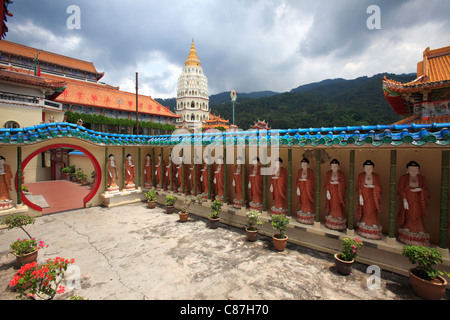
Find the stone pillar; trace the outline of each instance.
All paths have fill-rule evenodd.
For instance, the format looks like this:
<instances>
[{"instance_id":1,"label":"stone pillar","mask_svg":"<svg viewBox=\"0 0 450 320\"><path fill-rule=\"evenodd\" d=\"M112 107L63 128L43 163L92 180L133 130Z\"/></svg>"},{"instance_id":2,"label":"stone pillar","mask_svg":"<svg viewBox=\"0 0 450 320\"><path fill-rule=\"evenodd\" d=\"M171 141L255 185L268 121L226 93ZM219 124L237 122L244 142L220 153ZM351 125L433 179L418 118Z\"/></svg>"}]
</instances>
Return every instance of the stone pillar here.
<instances>
[{"instance_id":1,"label":"stone pillar","mask_svg":"<svg viewBox=\"0 0 450 320\"><path fill-rule=\"evenodd\" d=\"M320 228L320 205L321 183L321 150L319 149L315 150L316 164L315 170L316 184L315 206L315 216L314 227L318 228L319 226Z\"/></svg>"},{"instance_id":2,"label":"stone pillar","mask_svg":"<svg viewBox=\"0 0 450 320\"><path fill-rule=\"evenodd\" d=\"M292 148L289 148L288 151L288 179L287 198L287 216L291 216L292 198L292 152Z\"/></svg>"},{"instance_id":3,"label":"stone pillar","mask_svg":"<svg viewBox=\"0 0 450 320\"><path fill-rule=\"evenodd\" d=\"M397 150L391 150L390 163L390 184L389 215L389 226L387 242L389 244L395 244L396 240L395 239L395 219L396 213L395 215L396 205L396 176L397 154Z\"/></svg>"},{"instance_id":4,"label":"stone pillar","mask_svg":"<svg viewBox=\"0 0 450 320\"><path fill-rule=\"evenodd\" d=\"M449 158L450 150L442 150L441 180L441 191L440 214L440 221L439 244L439 248L447 250L447 243L448 221L448 196L449 174ZM448 251L447 254L448 257Z\"/></svg>"},{"instance_id":5,"label":"stone pillar","mask_svg":"<svg viewBox=\"0 0 450 320\"><path fill-rule=\"evenodd\" d=\"M353 219L354 217L354 181L355 159L355 150L350 150L349 176L348 198L348 215L347 213L348 221L347 234L349 235L353 235L354 233L353 225L354 223Z\"/></svg>"},{"instance_id":6,"label":"stone pillar","mask_svg":"<svg viewBox=\"0 0 450 320\"><path fill-rule=\"evenodd\" d=\"M17 191L16 189L17 195L17 206L21 206L22 204L22 151L21 147L17 147Z\"/></svg>"}]
</instances>

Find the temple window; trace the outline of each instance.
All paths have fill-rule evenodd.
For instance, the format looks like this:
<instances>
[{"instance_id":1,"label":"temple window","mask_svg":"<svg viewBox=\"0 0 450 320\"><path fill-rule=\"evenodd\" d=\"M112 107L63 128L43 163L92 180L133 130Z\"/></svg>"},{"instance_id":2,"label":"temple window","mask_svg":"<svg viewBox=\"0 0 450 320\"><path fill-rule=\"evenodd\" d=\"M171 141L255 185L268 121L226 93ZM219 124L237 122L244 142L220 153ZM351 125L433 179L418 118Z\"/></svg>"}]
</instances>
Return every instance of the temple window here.
<instances>
[{"instance_id":1,"label":"temple window","mask_svg":"<svg viewBox=\"0 0 450 320\"><path fill-rule=\"evenodd\" d=\"M20 125L15 121L7 121L4 126L6 128L11 129L16 128L20 128Z\"/></svg>"}]
</instances>

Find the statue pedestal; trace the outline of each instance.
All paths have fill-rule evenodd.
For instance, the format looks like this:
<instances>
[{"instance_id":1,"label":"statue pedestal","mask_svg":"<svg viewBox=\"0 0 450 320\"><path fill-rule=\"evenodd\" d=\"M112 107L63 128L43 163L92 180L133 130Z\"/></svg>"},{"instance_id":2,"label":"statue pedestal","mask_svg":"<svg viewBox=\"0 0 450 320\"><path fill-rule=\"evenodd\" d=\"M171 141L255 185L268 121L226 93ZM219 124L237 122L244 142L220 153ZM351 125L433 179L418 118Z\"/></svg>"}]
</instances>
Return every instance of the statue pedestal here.
<instances>
[{"instance_id":1,"label":"statue pedestal","mask_svg":"<svg viewBox=\"0 0 450 320\"><path fill-rule=\"evenodd\" d=\"M8 210L13 208L13 201L11 200L1 200L0 203L0 210Z\"/></svg>"},{"instance_id":2,"label":"statue pedestal","mask_svg":"<svg viewBox=\"0 0 450 320\"><path fill-rule=\"evenodd\" d=\"M233 198L233 207L237 209L241 209L242 207L242 200L240 200L235 198L234 200Z\"/></svg>"},{"instance_id":3,"label":"statue pedestal","mask_svg":"<svg viewBox=\"0 0 450 320\"><path fill-rule=\"evenodd\" d=\"M313 213L304 213L300 210L301 211L297 211L297 221L303 224L312 225L314 224L315 218L315 214Z\"/></svg>"},{"instance_id":4,"label":"statue pedestal","mask_svg":"<svg viewBox=\"0 0 450 320\"><path fill-rule=\"evenodd\" d=\"M263 205L258 203L250 202L249 204L250 210L256 210L262 212L263 209Z\"/></svg>"},{"instance_id":5,"label":"statue pedestal","mask_svg":"<svg viewBox=\"0 0 450 320\"><path fill-rule=\"evenodd\" d=\"M361 236L365 238L376 240L381 240L383 235L382 234L382 226L369 226L364 223L360 223L356 224L358 225L357 233Z\"/></svg>"},{"instance_id":6,"label":"statue pedestal","mask_svg":"<svg viewBox=\"0 0 450 320\"><path fill-rule=\"evenodd\" d=\"M287 213L287 209L285 208L275 208L273 205L271 208L271 213L277 215L286 215Z\"/></svg>"},{"instance_id":7,"label":"statue pedestal","mask_svg":"<svg viewBox=\"0 0 450 320\"><path fill-rule=\"evenodd\" d=\"M117 186L113 187L108 187L107 190L108 193L118 193L119 191L119 187Z\"/></svg>"},{"instance_id":8,"label":"statue pedestal","mask_svg":"<svg viewBox=\"0 0 450 320\"><path fill-rule=\"evenodd\" d=\"M330 229L340 231L347 229L347 219L337 218L337 219L332 217L332 216L329 215L325 217L326 222L325 225L325 226Z\"/></svg>"},{"instance_id":9,"label":"statue pedestal","mask_svg":"<svg viewBox=\"0 0 450 320\"><path fill-rule=\"evenodd\" d=\"M147 189L151 189L152 188L152 184L150 183L145 182L144 184L144 188Z\"/></svg>"},{"instance_id":10,"label":"statue pedestal","mask_svg":"<svg viewBox=\"0 0 450 320\"><path fill-rule=\"evenodd\" d=\"M140 190L134 190L130 191L116 192L112 193L106 192L100 195L103 199L103 206L109 207L113 207L137 202L141 202L145 200L145 194Z\"/></svg>"},{"instance_id":11,"label":"statue pedestal","mask_svg":"<svg viewBox=\"0 0 450 320\"><path fill-rule=\"evenodd\" d=\"M403 229L399 228L399 235L398 240L403 243L408 245L429 246L430 246L430 236L428 233L418 232L420 233L415 233L411 232L407 229Z\"/></svg>"}]
</instances>

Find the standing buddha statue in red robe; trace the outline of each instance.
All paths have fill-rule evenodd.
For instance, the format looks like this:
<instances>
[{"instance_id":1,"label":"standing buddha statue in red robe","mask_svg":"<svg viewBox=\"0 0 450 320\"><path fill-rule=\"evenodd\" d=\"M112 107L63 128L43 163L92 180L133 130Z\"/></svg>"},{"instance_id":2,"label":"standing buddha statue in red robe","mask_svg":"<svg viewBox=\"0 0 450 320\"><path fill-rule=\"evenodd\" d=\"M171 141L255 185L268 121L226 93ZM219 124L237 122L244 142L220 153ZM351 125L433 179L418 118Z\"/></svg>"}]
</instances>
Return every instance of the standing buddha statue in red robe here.
<instances>
[{"instance_id":1,"label":"standing buddha statue in red robe","mask_svg":"<svg viewBox=\"0 0 450 320\"><path fill-rule=\"evenodd\" d=\"M287 171L284 167L280 166L283 161L280 157L275 161L275 165L271 180L270 190L272 193L272 197L273 201L272 205L271 210L273 214L281 214L286 215L287 213Z\"/></svg>"},{"instance_id":2,"label":"standing buddha statue in red robe","mask_svg":"<svg viewBox=\"0 0 450 320\"><path fill-rule=\"evenodd\" d=\"M377 240L382 239L382 227L377 212L381 213L380 202L382 191L381 181L379 175L373 172L375 164L370 160L366 160L363 165L365 172L360 173L358 176L356 189L358 196L358 205L355 216L355 217L361 221L357 223L358 226L357 233L363 237Z\"/></svg>"},{"instance_id":3,"label":"standing buddha statue in red robe","mask_svg":"<svg viewBox=\"0 0 450 320\"><path fill-rule=\"evenodd\" d=\"M223 157L219 156L221 157L218 157L217 162L214 173L214 177L213 181L215 186L215 192L216 194L215 199L220 201L223 202L224 198L224 170Z\"/></svg>"},{"instance_id":4,"label":"standing buddha statue in red robe","mask_svg":"<svg viewBox=\"0 0 450 320\"><path fill-rule=\"evenodd\" d=\"M331 229L341 231L347 229L347 220L344 212L345 204L345 194L346 186L344 173L339 168L340 164L337 159L333 159L330 163L331 170L326 173L325 183L326 195L326 205L325 212L329 214L325 218L326 221L325 226Z\"/></svg>"},{"instance_id":5,"label":"standing buddha statue in red robe","mask_svg":"<svg viewBox=\"0 0 450 320\"><path fill-rule=\"evenodd\" d=\"M262 211L263 207L263 177L261 174L261 170L260 159L256 156L252 161L252 166L250 170L249 181L248 187L250 190L250 200L249 205L251 210L255 210Z\"/></svg>"},{"instance_id":6,"label":"standing buddha statue in red robe","mask_svg":"<svg viewBox=\"0 0 450 320\"><path fill-rule=\"evenodd\" d=\"M165 162L162 158L162 154L158 155L158 161L155 166L155 174L157 182L157 189L160 190L164 188L164 184L163 173L160 171L164 170L165 166Z\"/></svg>"},{"instance_id":7,"label":"standing buddha statue in red robe","mask_svg":"<svg viewBox=\"0 0 450 320\"><path fill-rule=\"evenodd\" d=\"M144 178L145 176L144 188L149 189L152 187L152 162L151 155L147 153L146 158L144 165Z\"/></svg>"},{"instance_id":8,"label":"standing buddha statue in red robe","mask_svg":"<svg viewBox=\"0 0 450 320\"><path fill-rule=\"evenodd\" d=\"M125 164L125 188L128 192L129 191L135 190L135 185L133 181L133 180L135 176L135 169L134 162L133 162L131 154L126 155Z\"/></svg>"},{"instance_id":9,"label":"standing buddha statue in red robe","mask_svg":"<svg viewBox=\"0 0 450 320\"><path fill-rule=\"evenodd\" d=\"M315 216L315 175L313 170L309 168L309 159L303 158L301 162L301 167L298 171L297 179L296 181L298 201L297 208L297 220L298 222L311 225L314 224Z\"/></svg>"},{"instance_id":10,"label":"standing buddha statue in red robe","mask_svg":"<svg viewBox=\"0 0 450 320\"><path fill-rule=\"evenodd\" d=\"M118 172L118 168L113 154L110 154L107 166L108 170L108 184L107 191L111 193L119 192L119 187L117 184L117 182L119 178Z\"/></svg>"},{"instance_id":11,"label":"standing buddha statue in red robe","mask_svg":"<svg viewBox=\"0 0 450 320\"><path fill-rule=\"evenodd\" d=\"M194 163L190 166L188 179L190 183L190 190L192 195L197 195L201 194L202 192L202 186L200 178L201 178L201 164L197 163L198 159L198 157L196 154L195 158ZM198 193L195 194L195 182L197 188L196 192ZM193 169L195 168L196 170Z\"/></svg>"},{"instance_id":12,"label":"standing buddha statue in red robe","mask_svg":"<svg viewBox=\"0 0 450 320\"><path fill-rule=\"evenodd\" d=\"M12 173L9 165L5 164L5 158L2 156L0 156L0 210L5 210L13 208L12 201L11 197L10 196L9 191L12 191L11 182L12 177Z\"/></svg>"},{"instance_id":13,"label":"standing buddha statue in red robe","mask_svg":"<svg viewBox=\"0 0 450 320\"><path fill-rule=\"evenodd\" d=\"M173 171L171 158L170 154L168 158L168 163L165 167L165 171L164 175L165 177L165 190L176 190L176 180L173 181L174 189L172 189L172 181Z\"/></svg>"},{"instance_id":14,"label":"standing buddha statue in red robe","mask_svg":"<svg viewBox=\"0 0 450 320\"><path fill-rule=\"evenodd\" d=\"M397 222L399 225L399 236L398 240L408 245L416 245L429 246L429 240L430 236L426 231L423 225L422 216L428 216L427 205L427 200L430 196L430 192L427 186L426 180L424 176L420 175L420 166L416 161L411 161L406 166L407 170L407 174L401 176L398 185L397 193L400 197L400 210L397 216Z\"/></svg>"},{"instance_id":15,"label":"standing buddha statue in red robe","mask_svg":"<svg viewBox=\"0 0 450 320\"><path fill-rule=\"evenodd\" d=\"M242 194L243 190L242 175L242 157L238 156L236 160L236 164L234 167L233 178L233 182L232 182L234 194L233 203L233 207L239 209L242 207Z\"/></svg>"}]
</instances>

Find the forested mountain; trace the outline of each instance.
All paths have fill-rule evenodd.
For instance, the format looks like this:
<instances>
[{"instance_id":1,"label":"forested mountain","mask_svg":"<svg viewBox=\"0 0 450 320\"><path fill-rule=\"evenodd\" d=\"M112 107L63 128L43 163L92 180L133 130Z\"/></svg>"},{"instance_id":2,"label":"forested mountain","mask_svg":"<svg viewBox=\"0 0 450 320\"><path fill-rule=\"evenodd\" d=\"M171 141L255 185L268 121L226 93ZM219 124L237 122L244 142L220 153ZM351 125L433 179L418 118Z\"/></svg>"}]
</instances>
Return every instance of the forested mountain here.
<instances>
[{"instance_id":1,"label":"forested mountain","mask_svg":"<svg viewBox=\"0 0 450 320\"><path fill-rule=\"evenodd\" d=\"M416 74L405 74L399 75L382 73L371 77L362 77L350 80L340 79L330 79L297 87L289 92L277 94L270 91L273 95L257 98L247 95L238 93L238 98L235 104L235 122L241 128L246 130L258 120L266 120L272 128L280 129L337 126L364 125L389 124L399 121L402 117L396 115L384 97L382 89L382 80L385 75L390 79L402 82L408 82L415 79ZM232 105L228 93L210 96L210 104L212 112L232 122ZM160 102L164 105L170 107L167 103ZM221 96L215 100L215 96ZM220 104L214 101L222 101Z\"/></svg>"}]
</instances>

